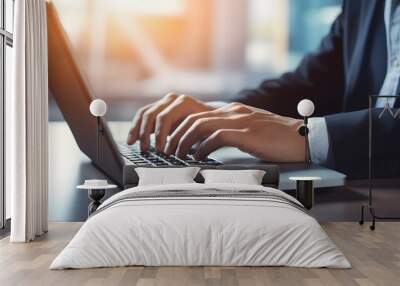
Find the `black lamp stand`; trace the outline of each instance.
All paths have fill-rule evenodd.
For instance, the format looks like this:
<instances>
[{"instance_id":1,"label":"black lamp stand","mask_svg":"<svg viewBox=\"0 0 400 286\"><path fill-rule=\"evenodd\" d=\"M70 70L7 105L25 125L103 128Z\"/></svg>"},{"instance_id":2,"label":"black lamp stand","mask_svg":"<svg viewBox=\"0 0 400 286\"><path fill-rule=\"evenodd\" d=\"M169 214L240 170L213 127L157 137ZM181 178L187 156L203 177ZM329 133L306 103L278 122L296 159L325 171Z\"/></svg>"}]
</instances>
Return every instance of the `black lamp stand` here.
<instances>
[{"instance_id":1,"label":"black lamp stand","mask_svg":"<svg viewBox=\"0 0 400 286\"><path fill-rule=\"evenodd\" d=\"M369 187L368 200L368 204L361 205L361 214L359 224L362 225L364 224L364 210L368 209L372 219L372 223L370 226L370 230L375 230L376 220L399 220L400 217L384 217L376 215L376 211L373 205L373 189L372 185L373 171L372 167L373 159L373 146L372 142L373 128L373 122L372 109L373 99L384 98L388 99L393 98L397 98L397 96L389 95L370 95L369 98L369 152L368 157L369 161L368 170L368 183ZM378 119L380 119L381 114Z\"/></svg>"},{"instance_id":2,"label":"black lamp stand","mask_svg":"<svg viewBox=\"0 0 400 286\"><path fill-rule=\"evenodd\" d=\"M97 123L96 132L96 159L99 164L100 160L99 162L100 157L100 136L104 134L104 129L101 124L101 121L99 116L96 116Z\"/></svg>"},{"instance_id":3,"label":"black lamp stand","mask_svg":"<svg viewBox=\"0 0 400 286\"><path fill-rule=\"evenodd\" d=\"M299 129L299 133L300 135L305 137L305 164L308 166L310 166L312 162L310 152L309 139L308 134L309 136L308 121L308 117L304 117L304 123Z\"/></svg>"}]
</instances>

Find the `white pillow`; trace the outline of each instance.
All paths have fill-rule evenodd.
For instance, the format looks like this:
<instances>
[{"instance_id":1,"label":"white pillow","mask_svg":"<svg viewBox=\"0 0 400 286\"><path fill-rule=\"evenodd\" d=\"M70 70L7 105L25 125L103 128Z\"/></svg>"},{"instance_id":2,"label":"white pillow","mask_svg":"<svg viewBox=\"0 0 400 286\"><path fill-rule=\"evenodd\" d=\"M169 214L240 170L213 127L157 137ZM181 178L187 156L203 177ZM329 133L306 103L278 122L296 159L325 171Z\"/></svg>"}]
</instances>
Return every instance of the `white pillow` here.
<instances>
[{"instance_id":1,"label":"white pillow","mask_svg":"<svg viewBox=\"0 0 400 286\"><path fill-rule=\"evenodd\" d=\"M200 172L204 178L206 184L213 183L231 183L238 184L257 185L261 185L263 177L266 172L262 170L227 170L207 169Z\"/></svg>"},{"instance_id":2,"label":"white pillow","mask_svg":"<svg viewBox=\"0 0 400 286\"><path fill-rule=\"evenodd\" d=\"M138 175L139 179L138 185L141 186L155 185L176 184L195 183L193 179L195 178L200 169L201 168L195 167L171 168L149 168L139 167L134 169Z\"/></svg>"}]
</instances>

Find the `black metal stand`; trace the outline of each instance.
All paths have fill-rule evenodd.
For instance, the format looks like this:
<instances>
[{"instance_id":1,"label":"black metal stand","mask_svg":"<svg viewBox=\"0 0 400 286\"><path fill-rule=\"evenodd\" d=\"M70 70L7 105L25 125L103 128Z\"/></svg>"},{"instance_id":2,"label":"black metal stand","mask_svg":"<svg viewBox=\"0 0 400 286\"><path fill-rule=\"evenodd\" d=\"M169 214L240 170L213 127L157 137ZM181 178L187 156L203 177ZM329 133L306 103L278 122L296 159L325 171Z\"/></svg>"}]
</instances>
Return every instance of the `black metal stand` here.
<instances>
[{"instance_id":1,"label":"black metal stand","mask_svg":"<svg viewBox=\"0 0 400 286\"><path fill-rule=\"evenodd\" d=\"M89 198L93 201L89 204L88 209L88 216L89 216L94 212L95 212L100 205L101 204L100 200L104 197L105 193L105 189L90 189L88 190L88 194Z\"/></svg>"},{"instance_id":2,"label":"black metal stand","mask_svg":"<svg viewBox=\"0 0 400 286\"><path fill-rule=\"evenodd\" d=\"M369 187L368 204L363 204L361 207L361 212L359 224L362 225L364 224L364 213L365 209L368 209L372 219L372 223L370 226L370 230L375 230L376 220L399 220L400 217L387 217L377 216L375 209L373 205L373 199L372 178L373 174L372 169L372 135L373 131L372 108L373 98L392 98L398 96L377 96L373 95L369 97L369 164L368 168L369 178L369 182L368 180Z\"/></svg>"},{"instance_id":3,"label":"black metal stand","mask_svg":"<svg viewBox=\"0 0 400 286\"><path fill-rule=\"evenodd\" d=\"M313 208L314 202L314 194L313 181L311 180L297 180L296 183L297 184L296 189L296 199L302 203L306 209L310 210Z\"/></svg>"},{"instance_id":4,"label":"black metal stand","mask_svg":"<svg viewBox=\"0 0 400 286\"><path fill-rule=\"evenodd\" d=\"M305 137L305 161L304 161L307 168L311 166L312 162L311 159L309 141L309 137L308 121L308 117L303 117L304 121L303 125L299 128L299 134L304 137Z\"/></svg>"},{"instance_id":5,"label":"black metal stand","mask_svg":"<svg viewBox=\"0 0 400 286\"><path fill-rule=\"evenodd\" d=\"M96 157L97 163L100 163L100 154L101 156L100 149L101 148L100 146L101 144L100 137L104 135L105 134L105 130L103 126L101 124L100 118L98 115L96 118L97 122L96 133Z\"/></svg>"}]
</instances>

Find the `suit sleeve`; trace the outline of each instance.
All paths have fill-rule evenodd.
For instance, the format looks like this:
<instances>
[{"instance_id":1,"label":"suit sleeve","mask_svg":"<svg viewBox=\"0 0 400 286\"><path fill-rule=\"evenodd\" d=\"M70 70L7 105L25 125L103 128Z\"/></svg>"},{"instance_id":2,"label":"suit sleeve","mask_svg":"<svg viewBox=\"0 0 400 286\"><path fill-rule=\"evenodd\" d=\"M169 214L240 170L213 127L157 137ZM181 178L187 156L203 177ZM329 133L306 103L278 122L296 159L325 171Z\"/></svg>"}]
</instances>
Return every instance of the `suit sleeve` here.
<instances>
[{"instance_id":1,"label":"suit sleeve","mask_svg":"<svg viewBox=\"0 0 400 286\"><path fill-rule=\"evenodd\" d=\"M329 137L329 143L328 162L336 169L348 175L353 178L364 178L368 177L369 139L369 110L363 110L326 116L325 118ZM383 109L375 108L371 110L372 126L372 145L373 177L397 177L400 173L400 121L392 117L389 112L384 113L380 119L378 118Z\"/></svg>"},{"instance_id":2,"label":"suit sleeve","mask_svg":"<svg viewBox=\"0 0 400 286\"><path fill-rule=\"evenodd\" d=\"M342 48L343 34L343 10L333 24L328 35L322 41L319 47L316 51L305 56L297 68L292 72L286 73L277 79L266 80L261 83L258 88L243 90L232 100L252 106L270 111L285 116L298 117L296 108L298 102L302 99L307 98L313 100L316 106L316 116L320 116L337 112L342 108L342 96L344 93L344 87L343 52Z\"/></svg>"}]
</instances>

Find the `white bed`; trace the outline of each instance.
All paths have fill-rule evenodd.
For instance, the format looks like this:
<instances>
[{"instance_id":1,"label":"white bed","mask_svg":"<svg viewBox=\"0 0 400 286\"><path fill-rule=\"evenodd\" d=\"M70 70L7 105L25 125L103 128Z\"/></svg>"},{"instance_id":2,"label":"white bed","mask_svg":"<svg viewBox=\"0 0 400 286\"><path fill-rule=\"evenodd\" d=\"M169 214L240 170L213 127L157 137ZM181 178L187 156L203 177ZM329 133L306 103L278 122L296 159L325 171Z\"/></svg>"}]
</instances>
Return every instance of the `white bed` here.
<instances>
[{"instance_id":1,"label":"white bed","mask_svg":"<svg viewBox=\"0 0 400 286\"><path fill-rule=\"evenodd\" d=\"M104 202L95 214L86 221L73 239L51 264L50 269L108 267L135 265L156 266L278 266L350 268L350 264L320 226L317 221L303 210L299 202L290 196L278 190L261 186L230 184L193 184L138 187L126 190L115 195Z\"/></svg>"}]
</instances>

